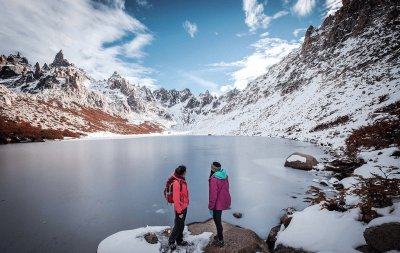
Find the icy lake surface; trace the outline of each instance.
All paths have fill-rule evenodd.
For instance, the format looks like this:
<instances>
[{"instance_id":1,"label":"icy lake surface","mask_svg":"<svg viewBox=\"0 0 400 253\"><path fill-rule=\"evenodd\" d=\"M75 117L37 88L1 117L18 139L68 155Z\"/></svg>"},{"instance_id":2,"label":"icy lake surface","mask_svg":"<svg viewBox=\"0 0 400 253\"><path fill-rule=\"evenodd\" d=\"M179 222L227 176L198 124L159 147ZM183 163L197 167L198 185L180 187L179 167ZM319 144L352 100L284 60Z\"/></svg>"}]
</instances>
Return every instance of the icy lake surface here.
<instances>
[{"instance_id":1,"label":"icy lake surface","mask_svg":"<svg viewBox=\"0 0 400 253\"><path fill-rule=\"evenodd\" d=\"M173 208L165 203L162 193L166 179L177 165L184 164L188 167L187 179L190 193L190 205L188 211L187 223L205 220L210 218L207 208L208 200L208 180L210 163L216 159L228 170L232 199L232 209L223 213L223 220L255 230L263 239L271 227L276 225L283 208L290 206L304 209L303 194L314 177L312 173L283 167L285 159L293 152L303 152L313 155L318 159L325 156L321 149L310 144L280 139L257 137L176 136L96 140L86 140L4 145L0 147L0 252L95 252L100 241L113 233L149 225L173 225ZM235 219L231 214L236 211L243 212L243 219Z\"/></svg>"}]
</instances>

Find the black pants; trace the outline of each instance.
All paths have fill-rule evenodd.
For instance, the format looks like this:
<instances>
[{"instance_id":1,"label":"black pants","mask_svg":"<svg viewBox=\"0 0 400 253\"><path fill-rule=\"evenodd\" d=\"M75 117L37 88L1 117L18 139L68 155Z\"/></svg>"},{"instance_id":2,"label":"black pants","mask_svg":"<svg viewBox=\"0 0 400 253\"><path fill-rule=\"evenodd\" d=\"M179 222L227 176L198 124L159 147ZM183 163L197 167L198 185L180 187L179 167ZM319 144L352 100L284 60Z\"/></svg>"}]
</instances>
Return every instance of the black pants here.
<instances>
[{"instance_id":1,"label":"black pants","mask_svg":"<svg viewBox=\"0 0 400 253\"><path fill-rule=\"evenodd\" d=\"M183 240L183 234L185 223L187 209L184 209L183 212L183 218L179 218L179 216L177 212L175 210L175 218L174 227L171 234L169 238L169 244L171 244L175 243L175 240L179 245Z\"/></svg>"},{"instance_id":2,"label":"black pants","mask_svg":"<svg viewBox=\"0 0 400 253\"><path fill-rule=\"evenodd\" d=\"M217 234L218 240L223 241L223 234L222 217L222 210L213 210L213 217L217 230Z\"/></svg>"}]
</instances>

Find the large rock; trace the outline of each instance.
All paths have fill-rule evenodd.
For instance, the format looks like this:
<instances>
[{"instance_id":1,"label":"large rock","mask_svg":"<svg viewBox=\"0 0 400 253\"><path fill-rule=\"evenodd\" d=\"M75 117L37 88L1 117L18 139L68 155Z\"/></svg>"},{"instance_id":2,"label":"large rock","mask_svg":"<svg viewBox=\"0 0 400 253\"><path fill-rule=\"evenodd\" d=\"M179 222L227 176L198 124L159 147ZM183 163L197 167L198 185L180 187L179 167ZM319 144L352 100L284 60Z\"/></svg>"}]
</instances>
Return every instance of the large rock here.
<instances>
[{"instance_id":1,"label":"large rock","mask_svg":"<svg viewBox=\"0 0 400 253\"><path fill-rule=\"evenodd\" d=\"M281 225L278 225L272 228L271 229L267 237L267 240L266 240L268 247L270 251L273 251L277 238L277 236L280 230Z\"/></svg>"},{"instance_id":2,"label":"large rock","mask_svg":"<svg viewBox=\"0 0 400 253\"><path fill-rule=\"evenodd\" d=\"M309 170L313 169L313 166L315 166L319 163L318 162L315 157L314 157L310 155L304 154L297 152L296 152L292 154L286 159L284 166L287 167L289 167L297 169L305 170Z\"/></svg>"},{"instance_id":3,"label":"large rock","mask_svg":"<svg viewBox=\"0 0 400 253\"><path fill-rule=\"evenodd\" d=\"M158 239L157 235L154 233L148 233L144 235L144 239L150 244L154 244L158 243L159 240Z\"/></svg>"},{"instance_id":4,"label":"large rock","mask_svg":"<svg viewBox=\"0 0 400 253\"><path fill-rule=\"evenodd\" d=\"M377 250L381 252L384 252L392 250L400 250L400 222L392 222L386 223L381 225L367 228L364 232L364 237L368 245Z\"/></svg>"},{"instance_id":5,"label":"large rock","mask_svg":"<svg viewBox=\"0 0 400 253\"><path fill-rule=\"evenodd\" d=\"M216 247L212 246L213 236L217 235L215 225L212 219L211 219L204 222L189 224L188 229L192 234L196 235L200 234L204 232L212 232L213 234L208 245L207 245L205 249L205 253L229 253L262 252L270 252L265 242L258 237L256 233L250 230L224 222L222 223L224 230L224 236L225 246L221 248Z\"/></svg>"},{"instance_id":6,"label":"large rock","mask_svg":"<svg viewBox=\"0 0 400 253\"><path fill-rule=\"evenodd\" d=\"M312 252L301 250L303 249L298 249L294 248L281 245L278 245L273 252L276 253L310 253Z\"/></svg>"}]
</instances>

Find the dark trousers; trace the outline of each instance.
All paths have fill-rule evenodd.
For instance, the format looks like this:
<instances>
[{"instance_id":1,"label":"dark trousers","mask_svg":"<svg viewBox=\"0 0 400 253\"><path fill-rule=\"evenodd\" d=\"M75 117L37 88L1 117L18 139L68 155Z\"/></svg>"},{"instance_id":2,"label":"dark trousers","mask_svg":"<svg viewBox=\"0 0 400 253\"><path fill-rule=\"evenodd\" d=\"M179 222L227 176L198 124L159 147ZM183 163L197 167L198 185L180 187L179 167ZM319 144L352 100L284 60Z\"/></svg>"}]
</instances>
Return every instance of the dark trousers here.
<instances>
[{"instance_id":1,"label":"dark trousers","mask_svg":"<svg viewBox=\"0 0 400 253\"><path fill-rule=\"evenodd\" d=\"M184 209L183 212L183 218L179 218L179 214L175 211L175 216L174 227L171 234L169 238L169 244L171 244L175 243L175 240L179 245L183 240L183 234L185 223L187 209Z\"/></svg>"},{"instance_id":2,"label":"dark trousers","mask_svg":"<svg viewBox=\"0 0 400 253\"><path fill-rule=\"evenodd\" d=\"M213 210L213 217L217 230L217 234L218 240L223 241L223 234L222 217L222 210Z\"/></svg>"}]
</instances>

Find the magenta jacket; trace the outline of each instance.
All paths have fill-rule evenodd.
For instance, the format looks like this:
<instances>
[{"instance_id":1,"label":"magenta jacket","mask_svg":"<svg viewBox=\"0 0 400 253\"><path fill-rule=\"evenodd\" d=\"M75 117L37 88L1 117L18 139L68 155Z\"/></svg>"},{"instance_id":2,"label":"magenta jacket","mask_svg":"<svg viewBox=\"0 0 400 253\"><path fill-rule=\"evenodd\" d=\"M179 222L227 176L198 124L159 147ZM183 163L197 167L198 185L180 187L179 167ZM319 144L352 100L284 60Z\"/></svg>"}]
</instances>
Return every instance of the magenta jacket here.
<instances>
[{"instance_id":1,"label":"magenta jacket","mask_svg":"<svg viewBox=\"0 0 400 253\"><path fill-rule=\"evenodd\" d=\"M229 190L229 180L225 170L221 169L213 174L210 178L209 181L209 200L208 209L213 210L225 210L230 209L231 203L231 198Z\"/></svg>"}]
</instances>

